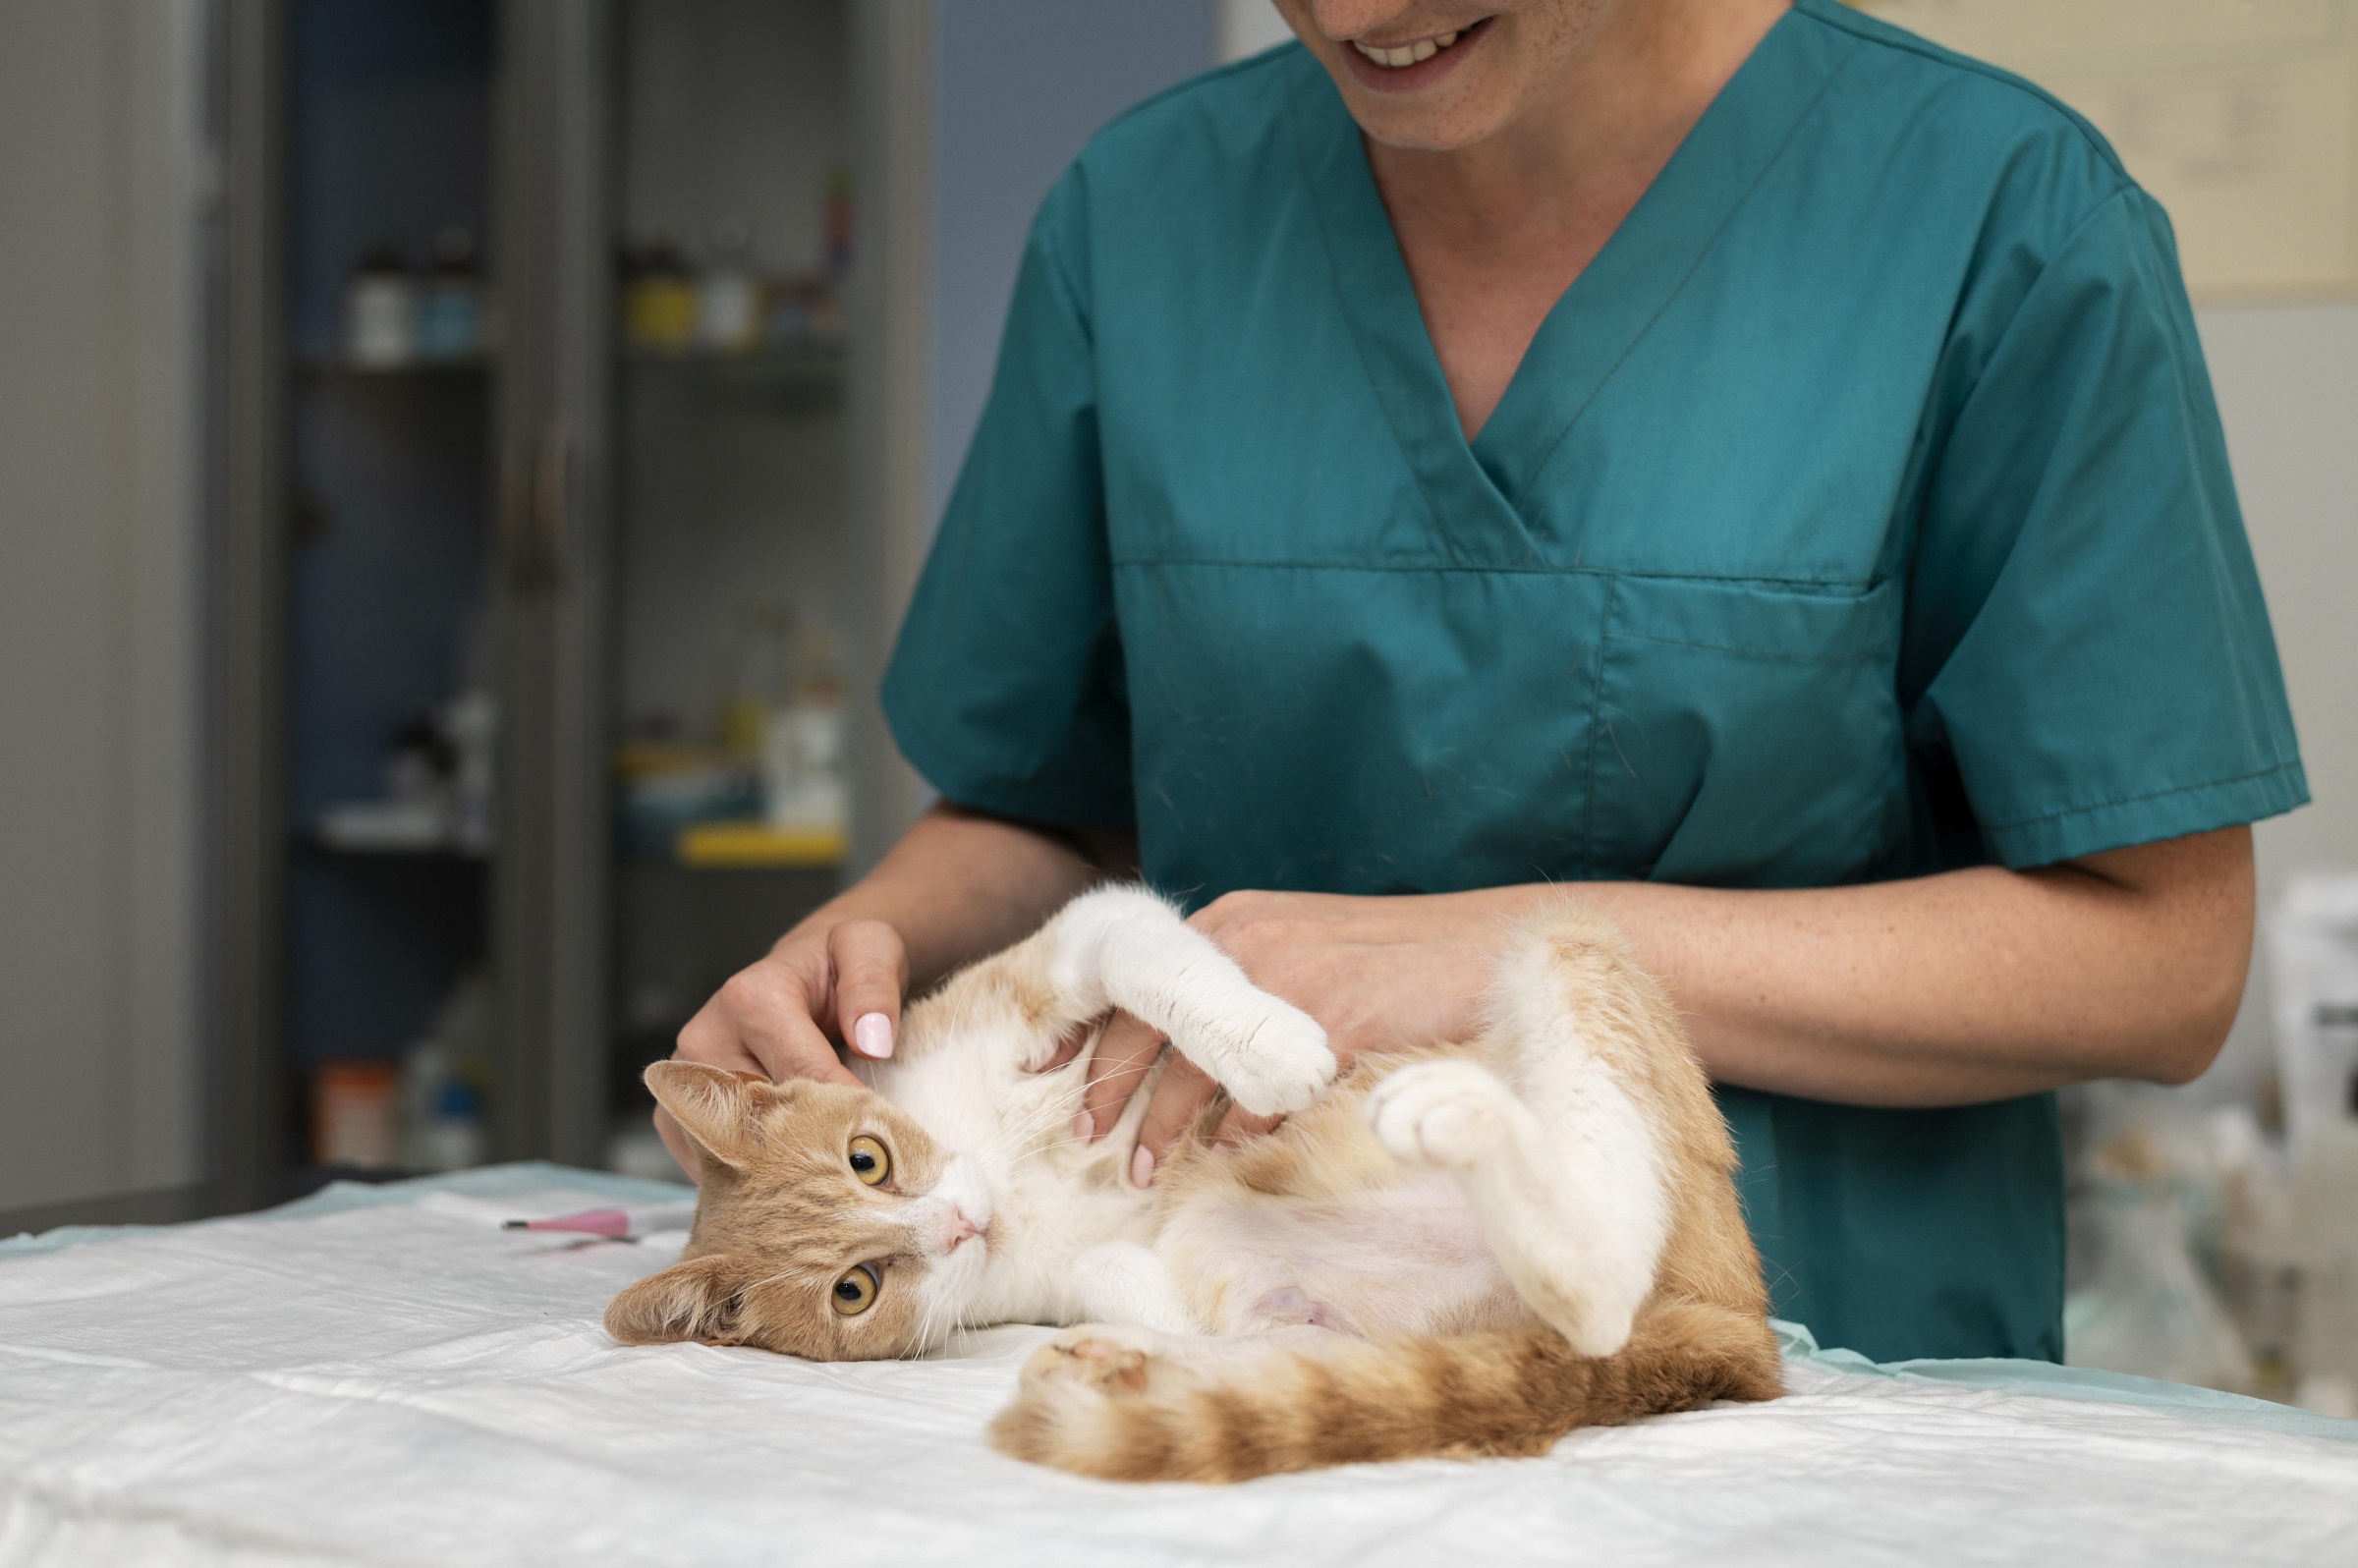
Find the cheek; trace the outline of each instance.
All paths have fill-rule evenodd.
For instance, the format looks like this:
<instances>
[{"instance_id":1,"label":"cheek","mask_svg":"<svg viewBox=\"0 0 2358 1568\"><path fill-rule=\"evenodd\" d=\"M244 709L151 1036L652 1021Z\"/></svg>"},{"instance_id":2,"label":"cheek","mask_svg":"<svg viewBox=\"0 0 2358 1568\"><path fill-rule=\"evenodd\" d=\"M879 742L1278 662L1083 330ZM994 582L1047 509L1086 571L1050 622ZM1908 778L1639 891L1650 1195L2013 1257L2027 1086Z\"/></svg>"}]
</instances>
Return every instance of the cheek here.
<instances>
[{"instance_id":1,"label":"cheek","mask_svg":"<svg viewBox=\"0 0 2358 1568\"><path fill-rule=\"evenodd\" d=\"M934 1261L914 1279L905 1297L909 1314L911 1334L928 1344L938 1343L947 1330L964 1322L980 1286L982 1269L963 1255ZM972 1249L979 1257L982 1248Z\"/></svg>"}]
</instances>

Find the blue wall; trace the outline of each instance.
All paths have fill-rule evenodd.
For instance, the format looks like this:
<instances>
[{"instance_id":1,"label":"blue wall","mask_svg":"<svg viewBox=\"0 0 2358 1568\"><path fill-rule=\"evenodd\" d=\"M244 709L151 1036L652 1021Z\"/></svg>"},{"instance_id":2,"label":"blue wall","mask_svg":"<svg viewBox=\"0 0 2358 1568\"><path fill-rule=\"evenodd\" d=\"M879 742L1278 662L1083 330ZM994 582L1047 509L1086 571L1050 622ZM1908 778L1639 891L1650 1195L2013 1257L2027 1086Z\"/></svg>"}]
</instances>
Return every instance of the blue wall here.
<instances>
[{"instance_id":1,"label":"blue wall","mask_svg":"<svg viewBox=\"0 0 2358 1568\"><path fill-rule=\"evenodd\" d=\"M932 406L928 479L933 519L938 519L983 405L1026 234L1039 201L1093 134L1126 108L1214 63L1217 6L1209 0L947 0L936 9L936 57Z\"/></svg>"}]
</instances>

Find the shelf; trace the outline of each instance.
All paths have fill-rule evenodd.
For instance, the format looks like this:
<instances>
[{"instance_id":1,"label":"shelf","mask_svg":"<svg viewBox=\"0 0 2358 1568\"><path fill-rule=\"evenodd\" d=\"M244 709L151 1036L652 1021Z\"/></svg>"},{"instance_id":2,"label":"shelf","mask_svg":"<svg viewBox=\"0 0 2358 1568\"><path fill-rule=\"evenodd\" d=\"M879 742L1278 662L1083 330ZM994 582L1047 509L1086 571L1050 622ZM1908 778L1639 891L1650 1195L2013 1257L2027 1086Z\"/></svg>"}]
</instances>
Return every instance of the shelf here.
<instances>
[{"instance_id":1,"label":"shelf","mask_svg":"<svg viewBox=\"0 0 2358 1568\"><path fill-rule=\"evenodd\" d=\"M621 364L634 385L714 391L737 396L776 396L799 402L833 402L842 394L849 356L843 339L806 339L765 346L744 353L722 353L699 348L670 352L640 347L626 349Z\"/></svg>"},{"instance_id":2,"label":"shelf","mask_svg":"<svg viewBox=\"0 0 2358 1568\"><path fill-rule=\"evenodd\" d=\"M484 866L492 858L489 848L462 844L452 837L417 838L348 836L324 831L316 825L297 835L297 847L310 853L342 860L374 863L450 863Z\"/></svg>"},{"instance_id":3,"label":"shelf","mask_svg":"<svg viewBox=\"0 0 2358 1568\"><path fill-rule=\"evenodd\" d=\"M831 868L842 865L848 846L841 831L822 829L790 830L776 828L757 819L700 823L681 830L677 843L678 864L697 869L784 868Z\"/></svg>"},{"instance_id":4,"label":"shelf","mask_svg":"<svg viewBox=\"0 0 2358 1568\"><path fill-rule=\"evenodd\" d=\"M310 853L343 861L375 864L443 864L476 867L487 866L492 858L488 852L461 848L454 845L415 846L360 846L330 842L307 834L298 841L301 848Z\"/></svg>"},{"instance_id":5,"label":"shelf","mask_svg":"<svg viewBox=\"0 0 2358 1568\"><path fill-rule=\"evenodd\" d=\"M310 381L386 385L426 382L482 376L493 368L494 362L484 355L456 360L418 361L392 365L364 365L338 357L304 356L297 359L294 365L299 378Z\"/></svg>"}]
</instances>

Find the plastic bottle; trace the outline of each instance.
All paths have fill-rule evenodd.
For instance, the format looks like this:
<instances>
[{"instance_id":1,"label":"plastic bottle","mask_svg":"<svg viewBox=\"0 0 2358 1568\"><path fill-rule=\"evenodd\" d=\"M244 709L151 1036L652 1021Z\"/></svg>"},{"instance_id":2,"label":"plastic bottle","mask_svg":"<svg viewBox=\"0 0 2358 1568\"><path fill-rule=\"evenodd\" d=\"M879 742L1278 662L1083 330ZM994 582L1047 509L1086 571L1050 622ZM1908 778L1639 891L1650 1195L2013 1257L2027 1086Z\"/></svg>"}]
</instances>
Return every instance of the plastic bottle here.
<instances>
[{"instance_id":1,"label":"plastic bottle","mask_svg":"<svg viewBox=\"0 0 2358 1568\"><path fill-rule=\"evenodd\" d=\"M718 730L721 746L734 761L749 770L761 768L766 751L769 713L790 699L793 641L793 613L786 605L770 602L756 602L739 608L729 655L728 678L721 697Z\"/></svg>"},{"instance_id":2,"label":"plastic bottle","mask_svg":"<svg viewBox=\"0 0 2358 1568\"><path fill-rule=\"evenodd\" d=\"M483 349L483 309L481 278L474 234L464 227L453 225L442 230L435 239L433 266L418 304L416 333L418 355L422 360L448 363L473 359Z\"/></svg>"},{"instance_id":3,"label":"plastic bottle","mask_svg":"<svg viewBox=\"0 0 2358 1568\"><path fill-rule=\"evenodd\" d=\"M848 795L845 776L846 688L834 664L831 638L814 631L803 639L791 700L771 712L765 739L763 771L766 816L771 826L784 830L841 835L847 828Z\"/></svg>"},{"instance_id":4,"label":"plastic bottle","mask_svg":"<svg viewBox=\"0 0 2358 1568\"><path fill-rule=\"evenodd\" d=\"M715 222L711 235L711 260L698 287L698 338L703 347L722 354L745 353L758 345L762 335L761 290L748 263L750 229L743 219L731 216Z\"/></svg>"},{"instance_id":5,"label":"plastic bottle","mask_svg":"<svg viewBox=\"0 0 2358 1568\"><path fill-rule=\"evenodd\" d=\"M346 288L346 356L355 366L373 369L392 368L410 364L416 356L418 290L398 248L388 240L371 247L355 269Z\"/></svg>"},{"instance_id":6,"label":"plastic bottle","mask_svg":"<svg viewBox=\"0 0 2358 1568\"><path fill-rule=\"evenodd\" d=\"M490 995L486 982L478 973L460 978L423 1035L404 1055L401 1077L402 1123L401 1140L402 1164L416 1170L446 1171L481 1164L487 1152L487 1134L482 1109L482 1089L489 1077Z\"/></svg>"},{"instance_id":7,"label":"plastic bottle","mask_svg":"<svg viewBox=\"0 0 2358 1568\"><path fill-rule=\"evenodd\" d=\"M669 234L659 231L631 261L623 298L625 338L634 349L674 353L689 346L695 338L699 311L698 294L685 260Z\"/></svg>"}]
</instances>

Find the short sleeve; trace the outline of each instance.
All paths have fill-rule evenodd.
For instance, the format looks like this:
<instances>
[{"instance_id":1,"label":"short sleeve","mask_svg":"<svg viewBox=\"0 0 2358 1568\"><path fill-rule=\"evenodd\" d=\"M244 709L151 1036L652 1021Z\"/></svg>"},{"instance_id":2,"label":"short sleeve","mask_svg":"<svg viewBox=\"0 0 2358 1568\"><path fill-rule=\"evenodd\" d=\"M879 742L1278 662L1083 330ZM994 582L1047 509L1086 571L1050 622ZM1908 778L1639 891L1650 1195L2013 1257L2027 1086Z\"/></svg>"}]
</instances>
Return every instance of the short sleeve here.
<instances>
[{"instance_id":1,"label":"short sleeve","mask_svg":"<svg viewBox=\"0 0 2358 1568\"><path fill-rule=\"evenodd\" d=\"M1989 855L2018 868L2246 822L2295 808L2308 798L2271 627L2233 490L2225 446L2165 217L2144 193L2127 186L2099 205L2040 268L2010 313L1987 325L1961 313L1951 342L1987 344L1934 460L1911 567L1902 687L1913 747L1947 755Z\"/></svg>"},{"instance_id":2,"label":"short sleeve","mask_svg":"<svg viewBox=\"0 0 2358 1568\"><path fill-rule=\"evenodd\" d=\"M1092 342L1084 288L1074 265L1084 198L1078 173L1069 173L1044 202L1022 262L991 391L899 637L882 689L884 712L903 754L945 797L960 804L1058 824L1118 826L1133 820L1129 730L1104 522Z\"/></svg>"}]
</instances>

